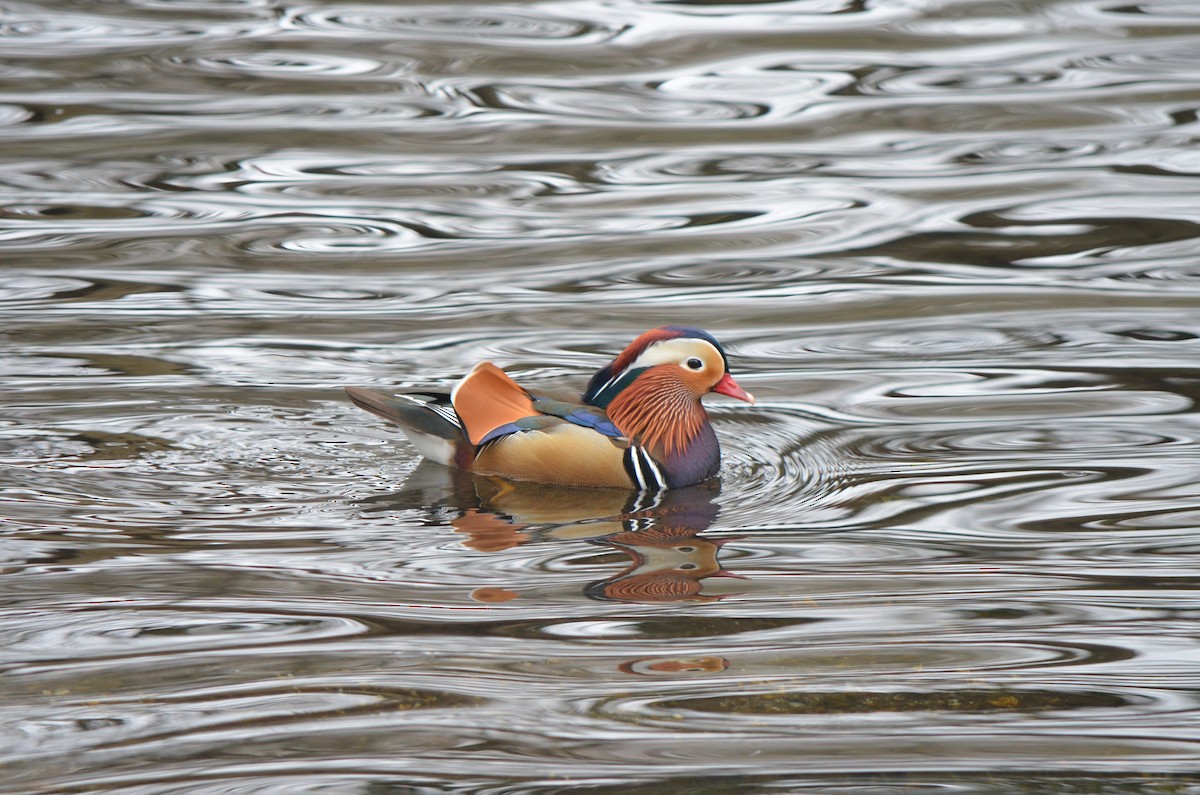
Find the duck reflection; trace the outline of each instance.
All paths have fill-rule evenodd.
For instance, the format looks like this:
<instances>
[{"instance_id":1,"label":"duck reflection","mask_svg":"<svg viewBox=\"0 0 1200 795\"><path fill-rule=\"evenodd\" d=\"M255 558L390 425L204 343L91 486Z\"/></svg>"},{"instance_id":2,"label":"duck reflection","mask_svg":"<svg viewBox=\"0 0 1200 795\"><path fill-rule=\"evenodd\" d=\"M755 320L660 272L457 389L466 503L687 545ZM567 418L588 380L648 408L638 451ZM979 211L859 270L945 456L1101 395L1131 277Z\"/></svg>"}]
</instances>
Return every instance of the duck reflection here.
<instances>
[{"instance_id":1,"label":"duck reflection","mask_svg":"<svg viewBox=\"0 0 1200 795\"><path fill-rule=\"evenodd\" d=\"M432 523L447 524L464 537L464 546L482 552L496 552L534 541L572 540L609 548L629 557L625 569L584 587L583 595L596 600L636 603L711 602L731 595L704 595L704 579L719 577L740 577L725 570L718 559L723 545L736 537L713 538L702 535L718 517L720 484L715 480L685 488L652 494L593 488L574 488L515 482L423 465L414 470L401 493L369 500L383 502L390 508L422 509ZM519 594L503 588L485 587L471 594L477 601L500 602L516 598Z\"/></svg>"},{"instance_id":2,"label":"duck reflection","mask_svg":"<svg viewBox=\"0 0 1200 795\"><path fill-rule=\"evenodd\" d=\"M628 555L631 561L626 569L611 577L590 584L584 588L584 595L597 600L630 602L715 601L729 595L702 595L703 580L712 577L739 577L724 569L718 559L720 549L731 537L713 538L700 535L715 520L720 508L712 499L717 490L706 493L692 488L665 493L661 502L655 506L626 514L622 519L625 529L605 537L593 539L592 543L616 549Z\"/></svg>"}]
</instances>

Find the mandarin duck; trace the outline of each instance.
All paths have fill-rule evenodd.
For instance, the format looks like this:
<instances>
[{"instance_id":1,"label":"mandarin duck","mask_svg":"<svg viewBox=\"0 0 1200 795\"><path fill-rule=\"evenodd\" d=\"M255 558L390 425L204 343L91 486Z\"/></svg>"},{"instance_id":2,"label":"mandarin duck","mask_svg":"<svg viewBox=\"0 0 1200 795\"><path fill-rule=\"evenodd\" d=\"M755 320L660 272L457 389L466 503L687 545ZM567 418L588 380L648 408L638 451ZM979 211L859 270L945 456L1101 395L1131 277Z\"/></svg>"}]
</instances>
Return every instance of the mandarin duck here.
<instances>
[{"instance_id":1,"label":"mandarin duck","mask_svg":"<svg viewBox=\"0 0 1200 795\"><path fill-rule=\"evenodd\" d=\"M472 472L516 480L575 486L652 490L683 487L706 480L717 474L720 458L719 443L700 398L712 391L752 403L755 399L731 377L725 352L713 336L696 328L667 326L645 332L591 378L578 404L528 392L491 362L478 363L449 393L427 392L390 395L351 386L345 390L355 404L400 426L424 458Z\"/></svg>"}]
</instances>

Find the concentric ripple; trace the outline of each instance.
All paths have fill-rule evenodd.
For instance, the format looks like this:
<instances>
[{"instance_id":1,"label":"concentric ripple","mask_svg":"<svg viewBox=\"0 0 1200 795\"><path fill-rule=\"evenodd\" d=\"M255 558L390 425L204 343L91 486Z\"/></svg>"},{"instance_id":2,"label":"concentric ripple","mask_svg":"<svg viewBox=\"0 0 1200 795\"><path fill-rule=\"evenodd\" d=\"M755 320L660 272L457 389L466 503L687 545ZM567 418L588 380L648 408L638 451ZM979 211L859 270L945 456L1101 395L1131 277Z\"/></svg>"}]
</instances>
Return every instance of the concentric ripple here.
<instances>
[{"instance_id":1,"label":"concentric ripple","mask_svg":"<svg viewBox=\"0 0 1200 795\"><path fill-rule=\"evenodd\" d=\"M334 617L318 620L312 617L194 614L186 617L168 612L141 613L129 610L115 611L111 610L61 614L53 628L41 628L42 621L31 616L24 622L8 622L15 634L0 662L8 667L29 665L39 660L70 658L77 660L82 656L125 656L170 650L208 648L228 649L239 645L351 636L364 630L351 620Z\"/></svg>"},{"instance_id":2,"label":"concentric ripple","mask_svg":"<svg viewBox=\"0 0 1200 795\"><path fill-rule=\"evenodd\" d=\"M380 76L396 76L404 71L404 62L385 64L376 59L360 57L356 58L296 51L291 53L275 51L268 53L252 53L233 52L224 56L213 54L203 58L177 62L189 69L219 75L234 75L264 78L306 79L313 78L343 78L384 73Z\"/></svg>"},{"instance_id":3,"label":"concentric ripple","mask_svg":"<svg viewBox=\"0 0 1200 795\"><path fill-rule=\"evenodd\" d=\"M766 107L752 103L717 102L699 98L689 99L661 94L657 92L617 86L601 86L590 89L576 89L547 86L524 86L511 85L498 88L482 87L474 90L480 104L504 110L519 110L551 115L558 119L578 117L599 121L625 121L631 119L664 123L684 124L725 121L758 117L768 112Z\"/></svg>"},{"instance_id":4,"label":"concentric ripple","mask_svg":"<svg viewBox=\"0 0 1200 795\"><path fill-rule=\"evenodd\" d=\"M371 6L340 5L337 9L305 10L294 15L286 25L301 30L313 30L324 34L357 38L410 38L422 41L439 40L457 41L467 38L477 43L517 46L542 45L564 41L577 45L598 43L615 35L616 31L585 21L547 14L530 13L526 9L497 6L464 7L451 10L443 8L414 8L399 12L391 12Z\"/></svg>"}]
</instances>

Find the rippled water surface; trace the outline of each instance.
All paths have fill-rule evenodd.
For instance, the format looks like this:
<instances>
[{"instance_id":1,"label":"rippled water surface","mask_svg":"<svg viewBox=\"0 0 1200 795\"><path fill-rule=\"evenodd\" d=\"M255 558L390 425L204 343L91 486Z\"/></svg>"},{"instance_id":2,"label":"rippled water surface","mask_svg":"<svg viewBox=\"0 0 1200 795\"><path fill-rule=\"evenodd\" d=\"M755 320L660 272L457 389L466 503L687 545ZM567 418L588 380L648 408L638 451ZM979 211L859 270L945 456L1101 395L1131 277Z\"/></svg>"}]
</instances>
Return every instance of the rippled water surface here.
<instances>
[{"instance_id":1,"label":"rippled water surface","mask_svg":"<svg viewBox=\"0 0 1200 795\"><path fill-rule=\"evenodd\" d=\"M1 791L8 793L656 793L1200 793L1200 539L1200 116L1200 5L1193 0L780 0L567 0L505 4L239 0L0 0L0 477ZM536 389L574 389L640 331L666 322L702 326L720 337L757 405L709 401L725 453L721 479L638 510L623 494L504 487L424 465L401 435L348 404L341 387L447 386L477 361L490 358Z\"/></svg>"}]
</instances>

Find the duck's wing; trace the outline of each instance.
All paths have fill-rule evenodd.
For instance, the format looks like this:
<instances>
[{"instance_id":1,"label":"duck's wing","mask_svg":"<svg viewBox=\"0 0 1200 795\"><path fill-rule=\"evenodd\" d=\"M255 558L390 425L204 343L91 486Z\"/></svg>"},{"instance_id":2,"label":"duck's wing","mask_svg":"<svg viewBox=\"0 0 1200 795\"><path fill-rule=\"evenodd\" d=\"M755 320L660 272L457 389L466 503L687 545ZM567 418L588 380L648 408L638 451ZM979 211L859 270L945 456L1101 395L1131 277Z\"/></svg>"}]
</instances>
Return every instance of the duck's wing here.
<instances>
[{"instance_id":1,"label":"duck's wing","mask_svg":"<svg viewBox=\"0 0 1200 795\"><path fill-rule=\"evenodd\" d=\"M618 440L558 417L543 415L537 418L527 418L498 428L495 435L478 448L472 468L476 472L498 475L508 478L572 486L602 487L627 489L635 485L626 468L627 448Z\"/></svg>"},{"instance_id":2,"label":"duck's wing","mask_svg":"<svg viewBox=\"0 0 1200 795\"><path fill-rule=\"evenodd\" d=\"M478 445L495 430L523 419L540 416L530 395L498 367L490 362L480 362L456 385L451 393L451 400L472 444Z\"/></svg>"},{"instance_id":3,"label":"duck's wing","mask_svg":"<svg viewBox=\"0 0 1200 795\"><path fill-rule=\"evenodd\" d=\"M523 431L547 431L564 422L594 431L609 438L620 439L624 436L602 409L529 393L499 368L487 361L477 365L452 391L453 405L473 444L481 445L506 435Z\"/></svg>"},{"instance_id":4,"label":"duck's wing","mask_svg":"<svg viewBox=\"0 0 1200 795\"><path fill-rule=\"evenodd\" d=\"M628 488L632 482L624 467L625 440L602 412L596 413L588 407L545 398L535 398L493 364L484 362L479 365L459 383L452 395L454 406L472 443L477 446L472 471L516 479L571 485Z\"/></svg>"},{"instance_id":5,"label":"duck's wing","mask_svg":"<svg viewBox=\"0 0 1200 795\"><path fill-rule=\"evenodd\" d=\"M650 465L631 462L628 442L603 411L592 407L531 395L493 364L484 361L462 379L449 396L412 394L390 396L357 388L346 390L357 405L402 426L421 452L433 460L478 472L516 479L575 486L629 488L642 482L629 472Z\"/></svg>"},{"instance_id":6,"label":"duck's wing","mask_svg":"<svg viewBox=\"0 0 1200 795\"><path fill-rule=\"evenodd\" d=\"M543 414L561 418L573 424L594 430L610 438L623 439L624 435L608 416L604 410L593 406L569 402L533 394L534 406Z\"/></svg>"}]
</instances>

